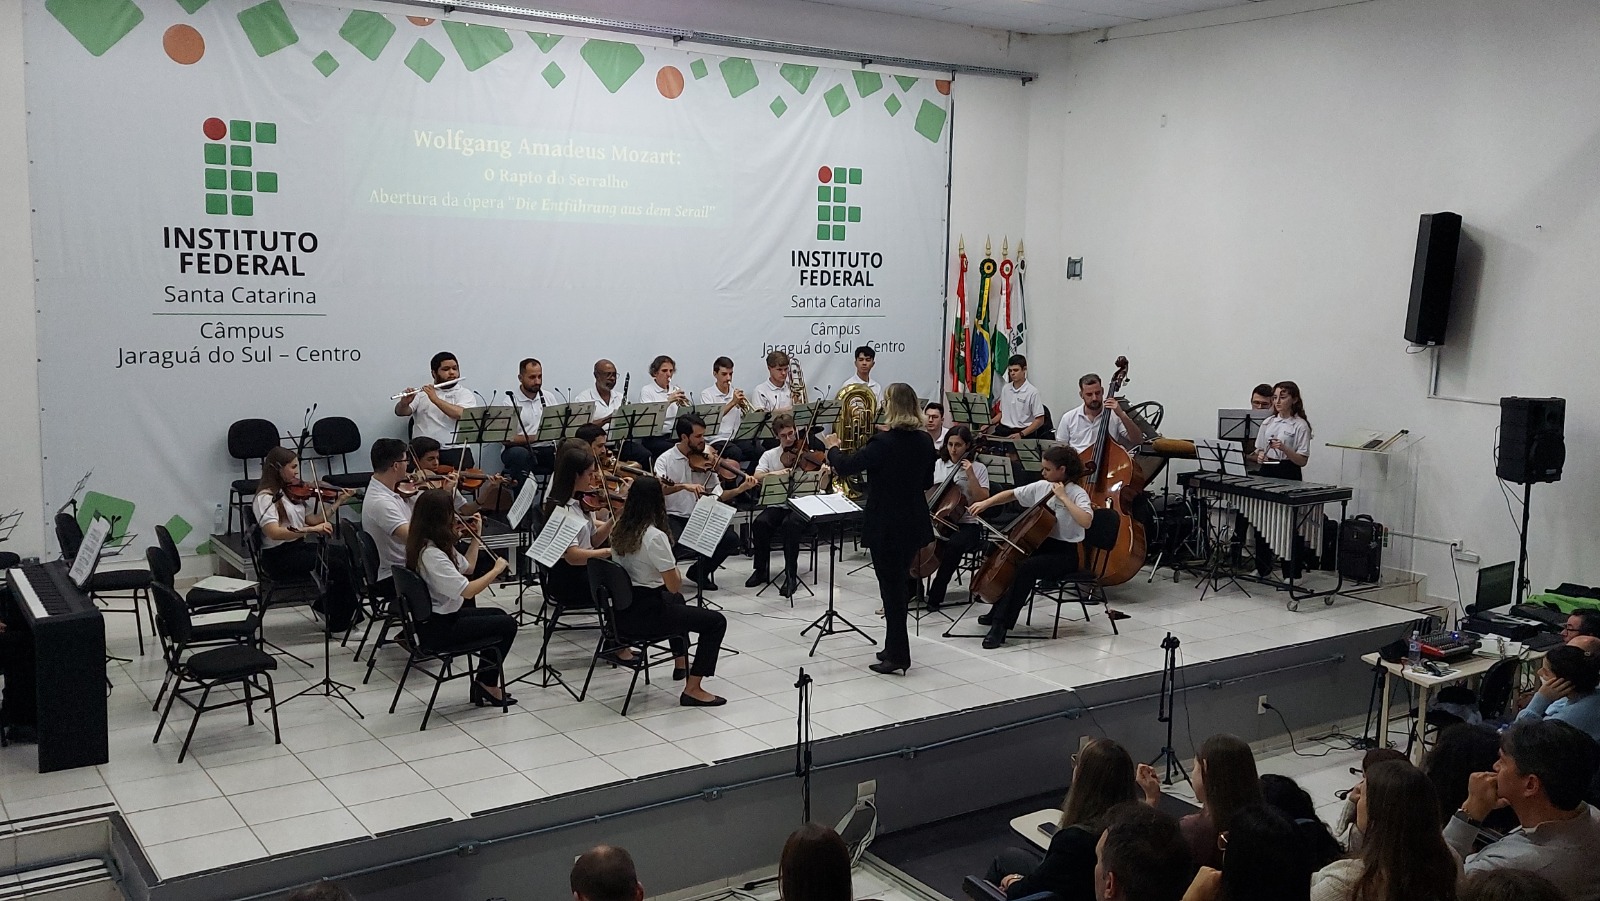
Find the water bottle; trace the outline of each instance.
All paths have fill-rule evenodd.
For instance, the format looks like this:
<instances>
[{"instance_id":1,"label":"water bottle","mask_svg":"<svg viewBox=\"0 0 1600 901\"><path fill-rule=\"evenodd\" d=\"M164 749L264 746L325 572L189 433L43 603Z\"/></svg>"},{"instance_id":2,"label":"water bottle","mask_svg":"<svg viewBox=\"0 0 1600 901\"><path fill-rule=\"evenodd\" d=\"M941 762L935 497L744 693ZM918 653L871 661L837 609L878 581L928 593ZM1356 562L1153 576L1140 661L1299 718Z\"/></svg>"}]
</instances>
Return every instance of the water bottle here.
<instances>
[{"instance_id":1,"label":"water bottle","mask_svg":"<svg viewBox=\"0 0 1600 901\"><path fill-rule=\"evenodd\" d=\"M224 504L219 502L215 506L213 520L213 527L212 534L216 535L220 535L224 534L225 522L226 517Z\"/></svg>"},{"instance_id":2,"label":"water bottle","mask_svg":"<svg viewBox=\"0 0 1600 901\"><path fill-rule=\"evenodd\" d=\"M1407 642L1407 656L1408 664L1414 667L1420 665L1422 658L1420 634L1419 630L1413 630Z\"/></svg>"}]
</instances>

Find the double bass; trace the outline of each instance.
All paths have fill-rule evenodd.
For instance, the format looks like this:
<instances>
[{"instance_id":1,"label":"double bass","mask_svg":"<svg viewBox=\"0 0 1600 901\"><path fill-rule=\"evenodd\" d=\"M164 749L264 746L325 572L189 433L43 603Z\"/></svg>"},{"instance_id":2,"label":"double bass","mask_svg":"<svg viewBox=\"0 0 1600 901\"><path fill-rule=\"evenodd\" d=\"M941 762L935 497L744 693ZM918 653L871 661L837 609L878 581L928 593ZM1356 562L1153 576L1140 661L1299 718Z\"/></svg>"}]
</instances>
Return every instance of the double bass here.
<instances>
[{"instance_id":1,"label":"double bass","mask_svg":"<svg viewBox=\"0 0 1600 901\"><path fill-rule=\"evenodd\" d=\"M1110 438L1111 412L1102 410L1096 440L1080 453L1085 471L1084 483L1093 509L1113 509L1120 513L1116 544L1107 552L1101 584L1119 585L1134 577L1143 567L1146 555L1146 538L1143 525L1133 516L1134 501L1146 485L1146 478L1126 449ZM1114 398L1127 380L1129 361L1124 355L1116 359L1117 368L1106 390L1106 398Z\"/></svg>"}]
</instances>

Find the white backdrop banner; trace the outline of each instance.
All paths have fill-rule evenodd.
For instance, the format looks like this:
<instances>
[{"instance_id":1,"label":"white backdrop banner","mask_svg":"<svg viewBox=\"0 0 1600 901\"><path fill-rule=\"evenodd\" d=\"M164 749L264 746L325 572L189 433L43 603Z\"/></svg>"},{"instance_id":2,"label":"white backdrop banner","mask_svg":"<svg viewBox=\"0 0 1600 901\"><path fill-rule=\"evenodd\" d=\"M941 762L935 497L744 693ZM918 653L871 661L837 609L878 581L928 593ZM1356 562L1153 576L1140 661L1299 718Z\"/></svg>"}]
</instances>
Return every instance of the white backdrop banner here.
<instances>
[{"instance_id":1,"label":"white backdrop banner","mask_svg":"<svg viewBox=\"0 0 1600 901\"><path fill-rule=\"evenodd\" d=\"M939 386L949 125L948 85L929 78L718 56L622 41L268 0L104 0L94 3L27 3L25 33L47 507L61 504L81 473L94 468L93 488L136 505L135 531L176 516L202 536L238 467L224 451L229 422L259 416L297 433L307 408L356 420L365 440L406 433L388 396L428 379L428 358L443 349L459 356L466 386L492 397L514 387L518 359L540 358L549 398L588 387L596 358L611 358L639 392L655 354L674 356L681 387L698 393L719 354L736 360L735 384L750 390L766 376L763 358L773 348L794 352L815 392L848 378L856 345L878 349L878 381L909 381L925 394Z\"/></svg>"}]
</instances>

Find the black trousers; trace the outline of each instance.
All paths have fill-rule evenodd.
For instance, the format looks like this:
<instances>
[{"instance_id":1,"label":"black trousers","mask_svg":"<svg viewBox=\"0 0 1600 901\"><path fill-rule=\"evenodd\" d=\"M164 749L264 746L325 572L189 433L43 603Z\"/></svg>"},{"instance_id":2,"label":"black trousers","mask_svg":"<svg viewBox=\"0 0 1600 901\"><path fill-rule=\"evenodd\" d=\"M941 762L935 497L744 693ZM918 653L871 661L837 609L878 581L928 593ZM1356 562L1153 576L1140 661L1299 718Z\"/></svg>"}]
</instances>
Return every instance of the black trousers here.
<instances>
[{"instance_id":1,"label":"black trousers","mask_svg":"<svg viewBox=\"0 0 1600 901\"><path fill-rule=\"evenodd\" d=\"M593 600L590 592L586 567L573 565L564 560L559 560L548 571L544 589L549 599L569 609L579 609L593 607Z\"/></svg>"},{"instance_id":2,"label":"black trousers","mask_svg":"<svg viewBox=\"0 0 1600 901\"><path fill-rule=\"evenodd\" d=\"M1078 544L1048 537L1033 554L1019 564L1011 588L993 613L995 625L1010 629L1015 627L1019 616L1039 581L1069 575L1078 571L1080 565Z\"/></svg>"},{"instance_id":3,"label":"black trousers","mask_svg":"<svg viewBox=\"0 0 1600 901\"><path fill-rule=\"evenodd\" d=\"M886 662L909 665L910 661L909 639L907 631L907 613L911 579L908 572L918 549L910 546L901 547L899 542L887 542L887 547L871 547L870 554L880 590L885 620L884 658Z\"/></svg>"},{"instance_id":4,"label":"black trousers","mask_svg":"<svg viewBox=\"0 0 1600 901\"><path fill-rule=\"evenodd\" d=\"M785 573L791 575L796 572L800 541L803 536L806 526L802 518L785 506L768 508L754 518L751 529L754 546L753 550L754 572L768 575L770 568L771 542L775 535L781 538L784 557Z\"/></svg>"},{"instance_id":5,"label":"black trousers","mask_svg":"<svg viewBox=\"0 0 1600 901\"><path fill-rule=\"evenodd\" d=\"M471 448L464 446L453 448L442 448L439 452L439 464L453 467L459 470L472 468L475 463Z\"/></svg>"},{"instance_id":6,"label":"black trousers","mask_svg":"<svg viewBox=\"0 0 1600 901\"><path fill-rule=\"evenodd\" d=\"M617 452L620 459L633 463L648 471L652 468L653 461L652 454L641 442L632 440L623 441Z\"/></svg>"},{"instance_id":7,"label":"black trousers","mask_svg":"<svg viewBox=\"0 0 1600 901\"><path fill-rule=\"evenodd\" d=\"M709 572L714 572L726 558L738 552L740 543L730 530L726 529L715 550L715 554L709 558ZM669 514L668 519L674 543L678 541L687 523L687 518L682 518ZM704 564L708 559L701 555L697 555L699 562Z\"/></svg>"},{"instance_id":8,"label":"black trousers","mask_svg":"<svg viewBox=\"0 0 1600 901\"><path fill-rule=\"evenodd\" d=\"M942 604L949 584L963 557L969 552L980 546L982 542L982 531L980 526L974 523L961 523L948 540L944 541L940 550L940 565L934 576L928 591L928 604L933 607Z\"/></svg>"},{"instance_id":9,"label":"black trousers","mask_svg":"<svg viewBox=\"0 0 1600 901\"><path fill-rule=\"evenodd\" d=\"M501 460L505 475L519 491L530 474L547 476L553 473L554 465L554 447L547 445L530 446L524 445L508 445L502 449Z\"/></svg>"},{"instance_id":10,"label":"black trousers","mask_svg":"<svg viewBox=\"0 0 1600 901\"><path fill-rule=\"evenodd\" d=\"M328 548L327 557L328 563L323 592L312 607L323 614L328 632L343 632L353 621L359 603L347 555L341 548ZM288 580L304 578L319 569L321 554L321 542L309 539L301 539L261 550L261 563L268 577L274 580Z\"/></svg>"},{"instance_id":11,"label":"black trousers","mask_svg":"<svg viewBox=\"0 0 1600 901\"><path fill-rule=\"evenodd\" d=\"M635 588L630 606L625 610L617 610L617 626L623 638L667 635L673 655L679 657L688 656L689 633L699 636L689 674L698 677L713 676L727 626L723 613L687 604L681 594L670 592L662 587L651 589Z\"/></svg>"},{"instance_id":12,"label":"black trousers","mask_svg":"<svg viewBox=\"0 0 1600 901\"><path fill-rule=\"evenodd\" d=\"M996 886L1008 875L1015 874L1025 877L1033 875L1042 862L1042 856L1036 851L1013 846L1003 850L993 859L985 879Z\"/></svg>"},{"instance_id":13,"label":"black trousers","mask_svg":"<svg viewBox=\"0 0 1600 901\"><path fill-rule=\"evenodd\" d=\"M434 614L417 627L424 648L444 650L489 638L495 638L494 648L499 655L492 661L483 656L476 672L476 681L488 685L498 685L501 678L501 669L515 639L518 629L516 620L505 612L491 608L464 607L454 613Z\"/></svg>"}]
</instances>

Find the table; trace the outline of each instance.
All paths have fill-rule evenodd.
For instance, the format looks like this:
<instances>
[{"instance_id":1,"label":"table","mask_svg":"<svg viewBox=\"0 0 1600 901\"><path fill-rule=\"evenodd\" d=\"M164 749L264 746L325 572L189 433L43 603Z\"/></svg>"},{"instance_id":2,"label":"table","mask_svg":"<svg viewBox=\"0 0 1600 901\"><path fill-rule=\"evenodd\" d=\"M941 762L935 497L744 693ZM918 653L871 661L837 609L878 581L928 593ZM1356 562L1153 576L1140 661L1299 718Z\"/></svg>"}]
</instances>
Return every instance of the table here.
<instances>
[{"instance_id":1,"label":"table","mask_svg":"<svg viewBox=\"0 0 1600 901\"><path fill-rule=\"evenodd\" d=\"M1062 814L1061 807L1052 807L1019 816L1011 820L1009 825L1017 834L1034 845L1042 852L1047 851L1053 836L1045 834L1039 827L1047 823L1053 825L1059 824Z\"/></svg>"},{"instance_id":2,"label":"table","mask_svg":"<svg viewBox=\"0 0 1600 901\"><path fill-rule=\"evenodd\" d=\"M1430 673L1413 671L1404 661L1392 663L1384 660L1375 652L1364 655L1360 660L1370 665L1384 667L1384 679L1380 712L1381 732L1380 745L1386 746L1392 694L1395 678L1417 686L1417 722L1415 726L1417 740L1411 744L1410 755L1414 764L1421 766L1425 753L1425 746L1421 739L1426 733L1426 720L1429 695L1436 689L1482 675L1503 658L1474 655L1442 663L1450 668L1444 676L1435 676ZM1527 651L1521 658L1524 667L1543 659L1544 651Z\"/></svg>"}]
</instances>

